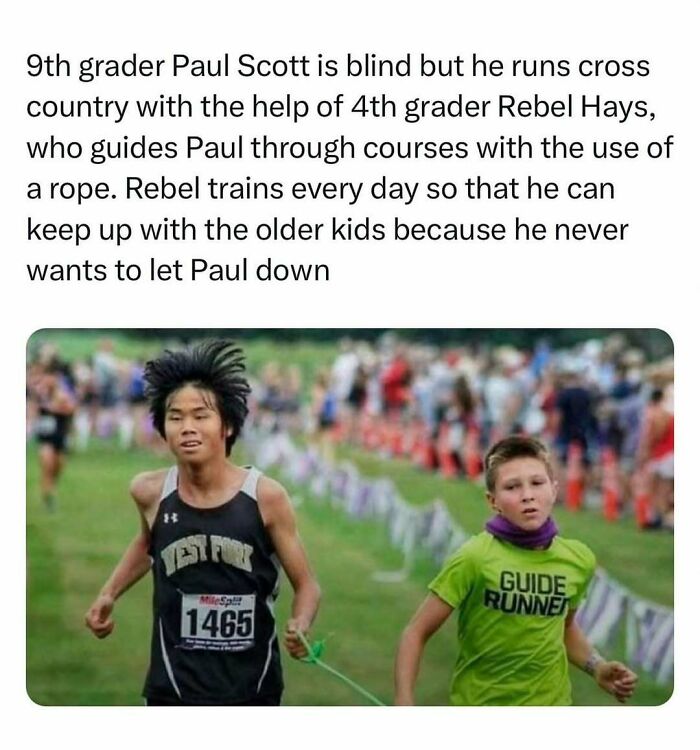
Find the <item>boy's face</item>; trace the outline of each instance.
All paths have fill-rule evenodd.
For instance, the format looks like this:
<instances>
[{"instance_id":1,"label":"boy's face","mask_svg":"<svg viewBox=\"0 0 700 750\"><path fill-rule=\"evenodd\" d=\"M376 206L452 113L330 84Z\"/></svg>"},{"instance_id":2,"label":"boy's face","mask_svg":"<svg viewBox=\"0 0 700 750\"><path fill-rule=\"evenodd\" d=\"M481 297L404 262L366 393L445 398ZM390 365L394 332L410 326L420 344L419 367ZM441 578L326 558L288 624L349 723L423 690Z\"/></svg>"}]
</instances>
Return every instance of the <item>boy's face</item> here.
<instances>
[{"instance_id":1,"label":"boy's face","mask_svg":"<svg viewBox=\"0 0 700 750\"><path fill-rule=\"evenodd\" d=\"M497 469L494 493L486 493L492 509L523 530L534 531L540 528L550 516L557 494L557 483L553 482L544 463L536 458L524 457L505 462Z\"/></svg>"},{"instance_id":2,"label":"boy's face","mask_svg":"<svg viewBox=\"0 0 700 750\"><path fill-rule=\"evenodd\" d=\"M169 447L179 462L185 463L200 464L226 455L226 437L231 434L231 428L225 428L216 404L215 395L210 391L186 385L170 395L166 404L165 417L165 437Z\"/></svg>"}]
</instances>

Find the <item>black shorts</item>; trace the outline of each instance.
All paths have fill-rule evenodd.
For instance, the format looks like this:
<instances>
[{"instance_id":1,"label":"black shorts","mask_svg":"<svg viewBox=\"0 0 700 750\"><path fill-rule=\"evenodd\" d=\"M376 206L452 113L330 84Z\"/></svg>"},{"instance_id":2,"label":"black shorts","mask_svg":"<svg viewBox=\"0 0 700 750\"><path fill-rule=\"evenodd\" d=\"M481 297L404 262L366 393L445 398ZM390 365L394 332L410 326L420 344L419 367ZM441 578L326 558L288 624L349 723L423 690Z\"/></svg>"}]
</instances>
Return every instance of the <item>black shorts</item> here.
<instances>
[{"instance_id":1,"label":"black shorts","mask_svg":"<svg viewBox=\"0 0 700 750\"><path fill-rule=\"evenodd\" d=\"M41 445L51 445L57 453L66 453L67 436L62 433L54 433L56 434L37 436L37 442Z\"/></svg>"}]
</instances>

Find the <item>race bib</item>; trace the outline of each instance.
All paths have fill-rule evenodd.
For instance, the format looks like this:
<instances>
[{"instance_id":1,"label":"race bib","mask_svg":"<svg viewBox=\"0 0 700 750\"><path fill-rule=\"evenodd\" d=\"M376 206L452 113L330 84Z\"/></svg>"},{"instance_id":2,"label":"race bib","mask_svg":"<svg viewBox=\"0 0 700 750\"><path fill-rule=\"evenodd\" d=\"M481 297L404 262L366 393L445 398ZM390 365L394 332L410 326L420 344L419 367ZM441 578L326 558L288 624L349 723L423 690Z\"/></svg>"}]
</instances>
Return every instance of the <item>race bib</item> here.
<instances>
[{"instance_id":1,"label":"race bib","mask_svg":"<svg viewBox=\"0 0 700 750\"><path fill-rule=\"evenodd\" d=\"M180 647L186 649L203 649L217 651L240 651L252 647L254 643L255 594L246 595L196 594L182 594L181 637Z\"/></svg>"}]
</instances>

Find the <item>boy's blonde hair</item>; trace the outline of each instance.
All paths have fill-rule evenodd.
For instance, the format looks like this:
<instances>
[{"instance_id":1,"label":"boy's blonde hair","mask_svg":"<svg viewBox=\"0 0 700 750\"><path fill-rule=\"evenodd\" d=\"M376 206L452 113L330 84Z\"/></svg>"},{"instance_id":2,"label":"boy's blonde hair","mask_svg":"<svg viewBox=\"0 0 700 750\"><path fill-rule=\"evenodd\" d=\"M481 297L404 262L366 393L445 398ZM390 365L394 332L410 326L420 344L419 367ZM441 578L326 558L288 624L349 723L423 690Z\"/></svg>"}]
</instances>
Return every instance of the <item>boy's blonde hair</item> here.
<instances>
[{"instance_id":1,"label":"boy's blonde hair","mask_svg":"<svg viewBox=\"0 0 700 750\"><path fill-rule=\"evenodd\" d=\"M548 476L553 480L553 469L549 452L544 444L536 438L517 435L513 435L503 439L492 446L486 454L484 462L486 487L488 492L493 494L495 490L497 471L505 463L518 458L535 458L543 463L547 471Z\"/></svg>"}]
</instances>

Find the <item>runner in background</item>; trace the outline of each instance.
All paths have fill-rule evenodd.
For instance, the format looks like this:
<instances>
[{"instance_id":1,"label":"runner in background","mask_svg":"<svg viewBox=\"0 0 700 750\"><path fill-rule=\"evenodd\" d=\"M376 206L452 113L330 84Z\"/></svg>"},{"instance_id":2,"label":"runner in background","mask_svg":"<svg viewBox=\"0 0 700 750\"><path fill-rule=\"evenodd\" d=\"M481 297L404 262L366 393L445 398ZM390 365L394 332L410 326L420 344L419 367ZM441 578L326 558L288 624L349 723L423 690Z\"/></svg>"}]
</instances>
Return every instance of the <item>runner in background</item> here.
<instances>
[{"instance_id":1,"label":"runner in background","mask_svg":"<svg viewBox=\"0 0 700 750\"><path fill-rule=\"evenodd\" d=\"M334 458L333 430L338 420L339 403L337 393L332 385L330 373L325 369L320 369L317 374L312 389L310 410L312 434L312 439L315 443L323 460L330 463Z\"/></svg>"},{"instance_id":2,"label":"runner in background","mask_svg":"<svg viewBox=\"0 0 700 750\"><path fill-rule=\"evenodd\" d=\"M650 478L650 491L652 503L657 517L649 524L648 528L666 528L670 530L674 529L674 414L664 401L664 391L659 387L652 391L645 415L640 444L639 459L640 465L646 465Z\"/></svg>"},{"instance_id":3,"label":"runner in background","mask_svg":"<svg viewBox=\"0 0 700 750\"><path fill-rule=\"evenodd\" d=\"M42 499L48 511L55 511L57 502L56 493L58 481L64 467L71 421L76 405L75 399L69 388L63 367L56 357L45 364L39 364L29 384L30 393L36 405L36 413L34 425L34 433L39 446L39 459L41 474L40 485Z\"/></svg>"}]
</instances>

